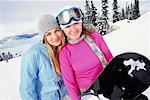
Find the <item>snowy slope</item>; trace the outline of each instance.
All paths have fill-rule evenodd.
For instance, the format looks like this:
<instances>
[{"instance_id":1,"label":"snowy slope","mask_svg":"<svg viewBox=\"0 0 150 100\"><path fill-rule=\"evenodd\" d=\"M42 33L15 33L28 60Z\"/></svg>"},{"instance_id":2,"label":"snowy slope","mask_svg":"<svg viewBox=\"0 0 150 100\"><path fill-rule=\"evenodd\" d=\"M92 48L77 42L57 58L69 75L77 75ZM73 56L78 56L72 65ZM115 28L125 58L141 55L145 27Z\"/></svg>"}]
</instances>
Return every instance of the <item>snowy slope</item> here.
<instances>
[{"instance_id":1,"label":"snowy slope","mask_svg":"<svg viewBox=\"0 0 150 100\"><path fill-rule=\"evenodd\" d=\"M104 37L105 40L113 54L115 56L118 54L129 51L132 51L140 53L150 58L150 37L150 33L149 24L150 26L149 19L150 13L148 13L142 16L138 19L129 23L125 23L129 21L123 21L115 23L114 25L118 25L118 29L105 36ZM6 64L6 61L4 61L0 62L0 100L21 100L19 95L19 91L20 73L20 65L21 57L16 57L18 58L10 59ZM14 47L13 49L15 52L15 48L17 50L25 50L25 51L31 46L23 45L22 46ZM150 87L145 93L149 98L150 100ZM28 40L27 41L31 42L32 38ZM22 39L21 41L23 41ZM18 40L17 42L19 42ZM10 48L9 50L11 50ZM103 98L102 100L104 100Z\"/></svg>"},{"instance_id":2,"label":"snowy slope","mask_svg":"<svg viewBox=\"0 0 150 100\"><path fill-rule=\"evenodd\" d=\"M20 57L12 59L11 59L7 62L9 63L4 62L0 62L0 100L21 100L19 94L19 90L20 74Z\"/></svg>"},{"instance_id":3,"label":"snowy slope","mask_svg":"<svg viewBox=\"0 0 150 100\"><path fill-rule=\"evenodd\" d=\"M117 29L118 30L115 30L109 34L105 35L104 38L111 51L113 55L114 56L115 56L122 53L127 52L136 52L141 54L145 56L149 59L150 59L150 11L139 18L135 20L131 21L127 20L120 21L113 24ZM150 87L143 93L146 94L148 96L149 100L150 100Z\"/></svg>"},{"instance_id":4,"label":"snowy slope","mask_svg":"<svg viewBox=\"0 0 150 100\"><path fill-rule=\"evenodd\" d=\"M17 54L21 55L25 52L34 44L38 41L39 41L40 37L39 35L35 36L28 35L24 37L24 35L15 35L17 36L10 37L3 42L1 42L2 44L0 46L0 55L2 52L6 52L5 53L9 51L14 57L13 59L9 59L8 62L4 61L1 61L0 64L0 100L21 100L19 93L20 74L20 69L21 57L17 57L16 53ZM29 38L30 37L32 38Z\"/></svg>"},{"instance_id":5,"label":"snowy slope","mask_svg":"<svg viewBox=\"0 0 150 100\"><path fill-rule=\"evenodd\" d=\"M150 11L139 18L135 20L131 21L126 21L128 20L121 21L114 23L114 26L117 27L117 30L113 31L109 34L105 35L104 38L106 41L114 56L121 53L130 51L140 53L144 55L150 59Z\"/></svg>"}]
</instances>

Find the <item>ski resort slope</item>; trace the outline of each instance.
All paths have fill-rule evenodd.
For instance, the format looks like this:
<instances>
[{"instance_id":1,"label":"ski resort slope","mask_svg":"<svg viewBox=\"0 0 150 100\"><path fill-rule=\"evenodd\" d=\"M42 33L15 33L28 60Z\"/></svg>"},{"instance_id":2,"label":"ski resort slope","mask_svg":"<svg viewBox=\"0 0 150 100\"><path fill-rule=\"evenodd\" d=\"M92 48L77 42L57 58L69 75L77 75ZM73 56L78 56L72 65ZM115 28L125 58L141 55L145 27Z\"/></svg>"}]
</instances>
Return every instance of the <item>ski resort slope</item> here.
<instances>
[{"instance_id":1,"label":"ski resort slope","mask_svg":"<svg viewBox=\"0 0 150 100\"><path fill-rule=\"evenodd\" d=\"M150 12L147 13L136 20L132 21L127 21L129 20L124 21L120 21L116 23L113 24L117 26L117 30L113 31L109 34L107 34L104 38L106 42L113 54L115 56L121 53L126 52L136 52L144 55L150 59L150 19ZM4 61L0 62L0 100L21 100L19 93L20 74L20 69L21 57L19 57L12 59L8 60L8 62ZM149 100L150 100L150 88L143 93L148 96ZM26 47L20 47L20 49L26 49ZM101 96L102 100L106 100L107 99L103 99ZM16 49L20 50L19 49L18 46Z\"/></svg>"},{"instance_id":2,"label":"ski resort slope","mask_svg":"<svg viewBox=\"0 0 150 100\"><path fill-rule=\"evenodd\" d=\"M117 30L111 29L115 31L113 31L109 34L105 35L104 38L111 51L113 55L114 56L115 56L122 53L127 52L135 52L141 54L145 56L149 59L150 59L150 12L149 12L147 13L146 13L142 16L135 20L124 20L117 22L112 25L113 26L118 29L115 29ZM150 86L143 94L147 95L149 99L150 100Z\"/></svg>"},{"instance_id":3,"label":"ski resort slope","mask_svg":"<svg viewBox=\"0 0 150 100\"><path fill-rule=\"evenodd\" d=\"M19 91L20 75L20 67L21 57L16 57L18 58L10 59L6 64L6 61L4 61L0 62L0 100L21 100L20 96L19 95Z\"/></svg>"},{"instance_id":4,"label":"ski resort slope","mask_svg":"<svg viewBox=\"0 0 150 100\"><path fill-rule=\"evenodd\" d=\"M115 56L121 53L126 52L136 52L142 54L150 59L150 12L149 12L147 13L146 13L142 16L135 20L124 20L117 22L112 25L114 27L118 29L114 30L116 29L111 29L115 31L113 31L109 34L105 35L104 38L106 42L113 54Z\"/></svg>"}]
</instances>

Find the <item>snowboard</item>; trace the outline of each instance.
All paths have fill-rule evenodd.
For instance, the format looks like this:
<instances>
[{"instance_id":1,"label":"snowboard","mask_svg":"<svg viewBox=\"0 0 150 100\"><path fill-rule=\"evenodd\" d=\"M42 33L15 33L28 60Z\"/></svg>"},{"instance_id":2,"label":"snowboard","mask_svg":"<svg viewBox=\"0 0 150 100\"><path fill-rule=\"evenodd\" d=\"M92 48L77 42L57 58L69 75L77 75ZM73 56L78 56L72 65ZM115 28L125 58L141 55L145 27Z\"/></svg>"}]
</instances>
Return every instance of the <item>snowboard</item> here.
<instances>
[{"instance_id":1,"label":"snowboard","mask_svg":"<svg viewBox=\"0 0 150 100\"><path fill-rule=\"evenodd\" d=\"M128 52L119 55L115 57L111 60L103 71L97 78L90 86L86 92L81 96L82 100L87 100L84 98L87 98L92 97L96 99L90 99L92 100L100 100L98 97L99 94L101 94L105 97L111 100L148 100L148 99L145 95L145 99L137 99L140 97L141 93L145 91L150 85L150 60L144 56L140 54L133 52ZM97 99L96 98L97 96Z\"/></svg>"}]
</instances>

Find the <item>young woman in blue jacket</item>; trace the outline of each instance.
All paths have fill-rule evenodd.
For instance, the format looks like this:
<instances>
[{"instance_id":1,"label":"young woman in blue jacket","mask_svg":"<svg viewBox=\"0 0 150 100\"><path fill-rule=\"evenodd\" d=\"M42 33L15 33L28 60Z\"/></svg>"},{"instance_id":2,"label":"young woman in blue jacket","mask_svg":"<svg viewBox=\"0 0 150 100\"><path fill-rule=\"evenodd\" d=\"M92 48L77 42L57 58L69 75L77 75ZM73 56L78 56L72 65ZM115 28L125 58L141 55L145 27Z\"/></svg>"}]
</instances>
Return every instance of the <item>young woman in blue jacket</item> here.
<instances>
[{"instance_id":1,"label":"young woman in blue jacket","mask_svg":"<svg viewBox=\"0 0 150 100\"><path fill-rule=\"evenodd\" d=\"M67 94L67 91L62 78L60 69L59 64L57 58L58 53L61 47L64 43L64 37L62 32L58 25L57 25L55 17L51 15L43 15L40 19L38 23L38 28L39 32L42 36L42 40L36 44L31 47L23 56L21 62L21 76L20 89L20 93L22 100L64 100Z\"/></svg>"}]
</instances>

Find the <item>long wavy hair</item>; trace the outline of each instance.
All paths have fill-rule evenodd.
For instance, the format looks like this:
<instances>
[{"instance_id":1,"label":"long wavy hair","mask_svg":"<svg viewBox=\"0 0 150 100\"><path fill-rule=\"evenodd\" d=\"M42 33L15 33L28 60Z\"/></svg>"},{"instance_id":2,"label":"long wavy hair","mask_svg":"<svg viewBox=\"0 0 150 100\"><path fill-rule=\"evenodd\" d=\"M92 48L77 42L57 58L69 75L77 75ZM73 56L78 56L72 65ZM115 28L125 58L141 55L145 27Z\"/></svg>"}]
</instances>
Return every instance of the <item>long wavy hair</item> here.
<instances>
[{"instance_id":1,"label":"long wavy hair","mask_svg":"<svg viewBox=\"0 0 150 100\"><path fill-rule=\"evenodd\" d=\"M61 75L60 64L59 65L58 55L60 50L64 44L65 42L64 35L62 31L62 37L61 44L59 46L55 47L53 46L49 44L47 40L45 34L44 37L43 42L46 44L47 50L50 58L52 59L54 67L55 70L59 77ZM55 48L55 52L54 49L54 47Z\"/></svg>"},{"instance_id":2,"label":"long wavy hair","mask_svg":"<svg viewBox=\"0 0 150 100\"><path fill-rule=\"evenodd\" d=\"M82 33L80 34L84 34L88 36L92 36L90 34L91 32L95 32L96 31L93 27L89 28L86 28L82 23Z\"/></svg>"}]
</instances>

